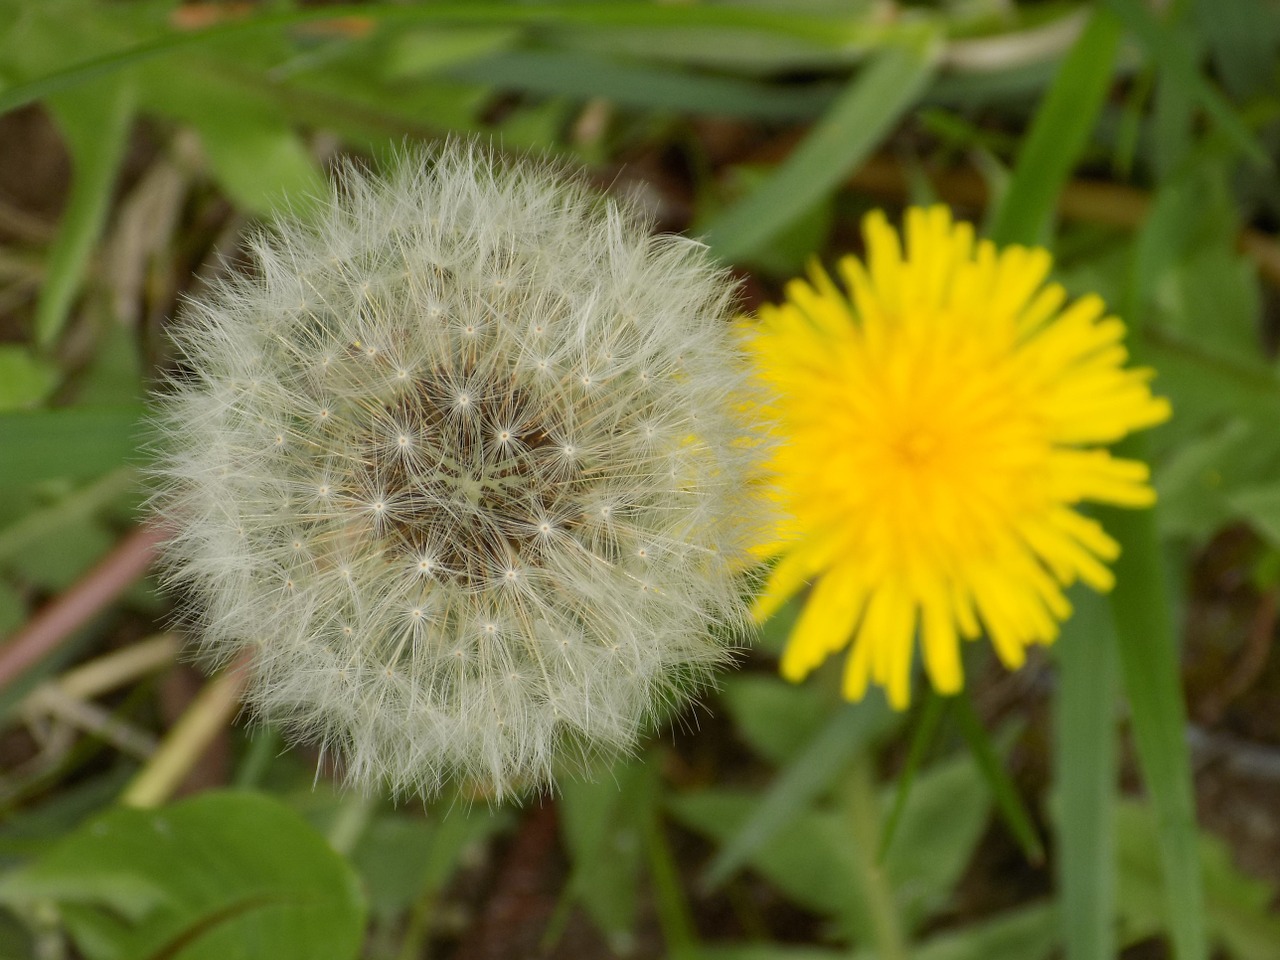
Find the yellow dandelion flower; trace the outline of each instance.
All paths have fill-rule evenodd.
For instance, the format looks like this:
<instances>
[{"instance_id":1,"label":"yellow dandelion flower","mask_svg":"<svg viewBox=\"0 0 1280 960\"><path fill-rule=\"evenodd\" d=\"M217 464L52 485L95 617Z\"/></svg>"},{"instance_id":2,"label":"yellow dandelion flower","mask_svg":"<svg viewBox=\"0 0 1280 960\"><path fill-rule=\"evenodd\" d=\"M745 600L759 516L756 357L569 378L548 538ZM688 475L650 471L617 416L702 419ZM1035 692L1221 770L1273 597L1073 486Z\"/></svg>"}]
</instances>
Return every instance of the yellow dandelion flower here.
<instances>
[{"instance_id":1,"label":"yellow dandelion flower","mask_svg":"<svg viewBox=\"0 0 1280 960\"><path fill-rule=\"evenodd\" d=\"M778 562L754 611L763 620L809 582L814 586L783 655L781 672L795 682L848 644L844 695L858 700L873 680L899 709L908 703L913 649L918 635L927 674L939 693L956 693L963 685L959 640L986 634L1009 669L1023 664L1027 645L1051 643L1071 609L1063 589L1079 580L1102 592L1111 588L1118 545L1097 522L1074 509L1083 501L1141 508L1155 501L1145 463L1115 458L1102 446L1169 418L1170 404L1149 390L1152 370L1125 368L1124 326L1095 295L1067 304L1063 287L1046 283L1052 256L1041 248L998 249L940 207L907 211L905 254L897 233L877 211L865 218L866 264L849 255L837 264L847 294L819 267L787 286L785 303L764 308L746 337L763 379L775 393L773 415L781 436L771 463L789 522Z\"/></svg>"}]
</instances>

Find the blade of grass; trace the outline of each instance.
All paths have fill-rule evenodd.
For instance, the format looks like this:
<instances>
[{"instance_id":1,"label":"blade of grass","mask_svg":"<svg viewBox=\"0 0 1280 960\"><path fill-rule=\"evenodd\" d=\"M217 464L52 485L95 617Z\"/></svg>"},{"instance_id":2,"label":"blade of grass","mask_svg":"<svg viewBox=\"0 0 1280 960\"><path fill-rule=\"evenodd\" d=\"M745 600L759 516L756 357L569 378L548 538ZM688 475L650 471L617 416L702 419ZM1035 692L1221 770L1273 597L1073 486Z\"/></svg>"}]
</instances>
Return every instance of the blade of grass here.
<instances>
[{"instance_id":1,"label":"blade of grass","mask_svg":"<svg viewBox=\"0 0 1280 960\"><path fill-rule=\"evenodd\" d=\"M1004 767L1003 763L974 709L966 690L950 698L954 704L957 720L979 770L990 788L1001 816L1019 844L1026 859L1034 865L1044 861L1044 850L1029 813L1020 795Z\"/></svg>"},{"instance_id":2,"label":"blade of grass","mask_svg":"<svg viewBox=\"0 0 1280 960\"><path fill-rule=\"evenodd\" d=\"M926 695L925 704L913 735L905 764L897 779L894 802L881 836L876 858L877 865L881 865L891 845L917 773L928 749L932 742L940 721L946 710L948 700L938 695L931 688Z\"/></svg>"},{"instance_id":3,"label":"blade of grass","mask_svg":"<svg viewBox=\"0 0 1280 960\"><path fill-rule=\"evenodd\" d=\"M1195 100L1243 154L1264 168L1274 168L1274 162L1230 103L1208 81L1199 69L1195 54L1185 35L1158 20L1151 10L1137 0L1106 0L1106 4L1137 38L1148 54L1166 76L1175 75L1187 86Z\"/></svg>"},{"instance_id":4,"label":"blade of grass","mask_svg":"<svg viewBox=\"0 0 1280 960\"><path fill-rule=\"evenodd\" d=\"M1168 924L1176 960L1205 960L1208 956L1204 889L1198 852L1194 792L1185 736L1187 721L1180 685L1180 660L1171 609L1171 601L1161 557L1154 510L1099 509L1099 518L1121 545L1121 553L1114 565L1116 585L1110 596L1123 689L1130 706L1132 732L1145 785L1156 817ZM1141 361L1143 325L1147 305L1161 277L1183 252L1200 212L1186 180L1172 180L1161 189L1138 237L1124 311L1134 335L1129 340L1136 356ZM1136 434L1116 445L1117 455L1143 461L1147 460L1148 437Z\"/></svg>"},{"instance_id":5,"label":"blade of grass","mask_svg":"<svg viewBox=\"0 0 1280 960\"><path fill-rule=\"evenodd\" d=\"M622 63L605 57L568 51L521 51L504 51L448 68L447 74L454 79L547 95L585 99L601 97L624 106L768 119L796 119L816 116L832 101L832 90L825 85L811 84L795 88L740 79L707 75L675 67Z\"/></svg>"},{"instance_id":6,"label":"blade of grass","mask_svg":"<svg viewBox=\"0 0 1280 960\"><path fill-rule=\"evenodd\" d=\"M131 83L119 77L111 82L54 98L48 103L67 143L72 161L72 180L69 198L50 251L44 280L35 314L35 342L40 349L49 350L62 331L83 278L90 254L103 228L132 122L134 100Z\"/></svg>"},{"instance_id":7,"label":"blade of grass","mask_svg":"<svg viewBox=\"0 0 1280 960\"><path fill-rule=\"evenodd\" d=\"M0 113L158 57L208 43L227 41L262 30L279 30L321 22L402 22L456 24L627 26L661 27L680 31L692 26L747 30L797 37L823 46L839 47L874 40L876 32L849 18L837 22L832 18L727 6L695 5L668 6L639 0L603 4L561 3L527 5L478 2L435 3L429 6L409 6L389 3L362 5L353 4L264 13L229 20L203 30L175 31L55 71L0 92Z\"/></svg>"},{"instance_id":8,"label":"blade of grass","mask_svg":"<svg viewBox=\"0 0 1280 960\"><path fill-rule=\"evenodd\" d=\"M1250 94L1261 93L1269 87L1274 69L1274 47L1280 33L1280 24L1276 23L1272 6L1267 0L1235 0L1231 4L1208 1L1193 4L1192 15L1214 58L1214 64L1227 90L1239 100Z\"/></svg>"},{"instance_id":9,"label":"blade of grass","mask_svg":"<svg viewBox=\"0 0 1280 960\"><path fill-rule=\"evenodd\" d=\"M1039 108L1018 154L1013 177L993 219L991 236L998 244L1043 242L1060 191L1084 152L1110 87L1121 28L1115 18L1100 10L1093 15L1063 63Z\"/></svg>"},{"instance_id":10,"label":"blade of grass","mask_svg":"<svg viewBox=\"0 0 1280 960\"><path fill-rule=\"evenodd\" d=\"M1152 154L1157 177L1163 180L1183 165L1192 149L1197 108L1195 91L1189 77L1180 71L1166 65L1157 70L1151 124ZM1186 34L1185 28L1178 33Z\"/></svg>"},{"instance_id":11,"label":"blade of grass","mask_svg":"<svg viewBox=\"0 0 1280 960\"><path fill-rule=\"evenodd\" d=\"M935 33L923 30L918 43L888 48L875 55L857 75L805 139L759 188L718 216L708 227L704 239L720 258L731 261L757 250L839 185L862 162L919 97L932 77L938 45Z\"/></svg>"},{"instance_id":12,"label":"blade of grass","mask_svg":"<svg viewBox=\"0 0 1280 960\"><path fill-rule=\"evenodd\" d=\"M679 960L689 960L698 954L698 939L695 925L681 881L679 869L666 834L657 796L650 799L642 816L643 839L648 859L649 875L659 922L669 957ZM655 794L658 788L655 782L651 789Z\"/></svg>"},{"instance_id":13,"label":"blade of grass","mask_svg":"<svg viewBox=\"0 0 1280 960\"><path fill-rule=\"evenodd\" d=\"M1108 960L1117 954L1114 929L1116 874L1113 811L1116 776L1116 735L1114 709L1116 686L1116 639L1105 600L1093 592L1078 591L1072 598L1075 609L1055 646L1059 667L1059 693L1055 700L1055 777L1058 808L1055 825L1061 909L1059 926L1066 960Z\"/></svg>"},{"instance_id":14,"label":"blade of grass","mask_svg":"<svg viewBox=\"0 0 1280 960\"><path fill-rule=\"evenodd\" d=\"M849 762L899 721L882 699L869 699L857 704L842 704L827 723L791 763L782 768L754 811L735 836L725 843L705 871L702 882L706 889L715 889L738 869L781 827L842 777Z\"/></svg>"},{"instance_id":15,"label":"blade of grass","mask_svg":"<svg viewBox=\"0 0 1280 960\"><path fill-rule=\"evenodd\" d=\"M1204 960L1208 957L1202 876L1196 846L1196 817L1190 765L1185 742L1186 714L1180 687L1179 659L1170 609L1170 600L1160 556L1153 510L1130 510L1106 510L1102 522L1121 544L1121 554L1115 564L1116 585L1111 596L1123 683L1131 711L1131 725L1143 776L1157 820L1169 926L1176 960ZM1145 436L1131 437L1116 448L1119 455L1140 460L1145 458Z\"/></svg>"}]
</instances>

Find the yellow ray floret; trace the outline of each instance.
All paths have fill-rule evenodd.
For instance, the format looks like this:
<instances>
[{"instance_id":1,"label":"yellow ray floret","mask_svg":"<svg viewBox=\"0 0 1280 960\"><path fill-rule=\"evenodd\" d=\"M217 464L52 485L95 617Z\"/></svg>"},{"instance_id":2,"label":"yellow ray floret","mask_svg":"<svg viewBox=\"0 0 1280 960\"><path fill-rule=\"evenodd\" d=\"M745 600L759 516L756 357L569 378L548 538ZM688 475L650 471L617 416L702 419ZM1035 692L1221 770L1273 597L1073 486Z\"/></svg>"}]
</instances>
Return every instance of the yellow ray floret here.
<instances>
[{"instance_id":1,"label":"yellow ray floret","mask_svg":"<svg viewBox=\"0 0 1280 960\"><path fill-rule=\"evenodd\" d=\"M987 635L1006 666L1019 667L1028 645L1050 643L1071 610L1063 591L1076 581L1107 591L1118 546L1099 524L1074 509L1084 501L1142 508L1155 500L1145 463L1114 458L1104 445L1169 418L1169 403L1150 392L1151 370L1125 368L1124 325L1093 295L1068 304L1061 286L1046 283L1052 259L1044 249L997 248L941 207L907 211L904 250L897 233L878 211L865 218L866 260L846 257L838 263L839 285L819 266L787 286L785 303L763 308L745 338L775 401L769 413L780 434L771 465L788 521L786 539L771 550L781 557L755 609L762 619L809 583L814 586L783 657L782 673L795 681L849 644L844 694L854 700L875 682L898 708L909 702L912 654L918 639L926 672L938 692L954 693L963 686L959 639Z\"/></svg>"}]
</instances>

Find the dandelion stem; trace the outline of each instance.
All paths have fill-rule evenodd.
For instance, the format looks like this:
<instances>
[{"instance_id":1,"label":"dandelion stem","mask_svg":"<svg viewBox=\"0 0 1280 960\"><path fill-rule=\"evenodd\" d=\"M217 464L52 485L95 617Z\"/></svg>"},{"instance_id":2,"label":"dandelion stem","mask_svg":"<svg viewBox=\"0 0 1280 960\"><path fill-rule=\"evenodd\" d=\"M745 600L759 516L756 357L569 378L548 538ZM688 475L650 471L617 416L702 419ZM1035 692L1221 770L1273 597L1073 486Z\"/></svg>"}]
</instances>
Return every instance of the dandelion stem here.
<instances>
[{"instance_id":1,"label":"dandelion stem","mask_svg":"<svg viewBox=\"0 0 1280 960\"><path fill-rule=\"evenodd\" d=\"M167 735L150 759L121 795L121 805L146 808L158 806L168 799L198 762L205 749L230 720L238 708L239 699L246 677L247 658L243 657L207 684Z\"/></svg>"},{"instance_id":2,"label":"dandelion stem","mask_svg":"<svg viewBox=\"0 0 1280 960\"><path fill-rule=\"evenodd\" d=\"M863 752L851 764L844 791L847 810L853 835L859 882L858 893L864 902L858 906L866 911L871 923L876 955L879 960L908 960L909 954L890 883L876 859L878 841L881 833L880 812L871 758Z\"/></svg>"}]
</instances>

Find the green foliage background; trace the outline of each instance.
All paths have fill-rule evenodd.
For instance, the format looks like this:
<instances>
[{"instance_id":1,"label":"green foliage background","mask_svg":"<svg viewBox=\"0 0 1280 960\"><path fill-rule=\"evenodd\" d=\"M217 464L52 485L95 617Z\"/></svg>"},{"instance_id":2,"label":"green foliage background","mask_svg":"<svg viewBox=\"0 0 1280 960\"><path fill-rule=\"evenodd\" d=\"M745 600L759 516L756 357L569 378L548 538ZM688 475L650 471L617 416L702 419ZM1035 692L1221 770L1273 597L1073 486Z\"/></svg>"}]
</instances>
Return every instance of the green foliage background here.
<instances>
[{"instance_id":1,"label":"green foliage background","mask_svg":"<svg viewBox=\"0 0 1280 960\"><path fill-rule=\"evenodd\" d=\"M926 698L908 717L893 716L879 701L841 705L827 676L795 689L771 674L794 609L769 623L761 646L710 706L727 718L732 750L719 741L700 771L668 740L592 782L563 783L556 807L567 874L541 944L551 954L576 915L590 918L606 953L714 958L1100 959L1152 940L1177 960L1280 957L1274 889L1239 872L1223 844L1197 828L1178 653L1190 566L1231 530L1248 546L1230 562L1264 596L1280 587L1280 379L1271 350L1279 279L1280 6L1269 0L1043 2L817 0L498 2L185 4L164 0L0 0L0 113L36 111L55 125L71 174L56 228L9 211L0 224L0 633L16 632L42 599L62 593L111 547L135 514L142 395L164 348L159 322L244 223L286 202L300 211L324 187L324 161L340 150L379 155L405 141L474 131L512 148L565 155L602 176L646 178L674 156L683 180L658 207L768 292L815 256L848 250L860 212L876 204L950 200L999 241L1048 244L1072 292L1098 291L1130 322L1133 354L1156 368L1176 418L1126 450L1154 463L1158 510L1103 517L1125 546L1112 598L1082 596L1048 667L1050 723L1029 706L984 729L982 688L952 704ZM0 772L0 956L47 957L418 957L458 942L443 905L480 857L519 842L535 815L450 797L423 810L334 794L269 734L238 738L234 786L144 813L115 805L159 729L153 682L142 679L100 709L97 725ZM165 608L147 583L0 693L7 728L52 735L28 694L72 663L130 644ZM990 823L1013 840L1051 893L976 912L957 907ZM1027 731L1044 730L1050 775L1031 788L1006 772ZM807 922L804 942L772 932L743 897L762 888ZM715 897L739 901L732 936L704 933ZM102 733L109 720L150 736L137 751ZM704 858L672 846L701 836ZM1122 767L1142 785L1121 797Z\"/></svg>"}]
</instances>

